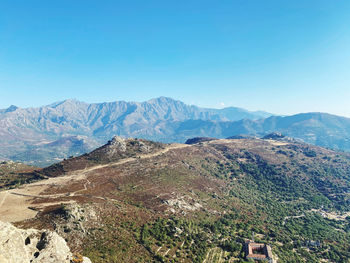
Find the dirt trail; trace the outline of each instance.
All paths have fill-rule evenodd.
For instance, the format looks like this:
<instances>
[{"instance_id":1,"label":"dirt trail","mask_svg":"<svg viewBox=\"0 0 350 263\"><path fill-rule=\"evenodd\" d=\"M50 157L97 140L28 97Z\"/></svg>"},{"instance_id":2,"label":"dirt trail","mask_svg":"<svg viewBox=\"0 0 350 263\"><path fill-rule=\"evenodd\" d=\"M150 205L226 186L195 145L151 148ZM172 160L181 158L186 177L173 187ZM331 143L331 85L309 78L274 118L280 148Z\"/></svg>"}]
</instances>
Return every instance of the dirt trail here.
<instances>
[{"instance_id":1,"label":"dirt trail","mask_svg":"<svg viewBox=\"0 0 350 263\"><path fill-rule=\"evenodd\" d=\"M2 197L2 199L0 203L0 206L1 208L4 203L8 194L8 192L6 192Z\"/></svg>"},{"instance_id":2,"label":"dirt trail","mask_svg":"<svg viewBox=\"0 0 350 263\"><path fill-rule=\"evenodd\" d=\"M164 253L163 257L164 257L169 253L170 249L169 249Z\"/></svg>"},{"instance_id":3,"label":"dirt trail","mask_svg":"<svg viewBox=\"0 0 350 263\"><path fill-rule=\"evenodd\" d=\"M51 199L63 197L71 197L79 195L78 193L85 191L91 183L87 178L87 174L93 171L107 167L113 167L137 160L155 157L174 149L188 147L191 145L181 144L172 144L164 149L155 153L140 155L135 158L126 158L119 161L102 165L98 165L82 170L74 171L74 173L68 175L46 179L41 181L21 186L20 188L3 191L0 192L0 220L7 222L16 222L35 217L38 212L28 207L39 209L53 204L60 203L74 202L73 200L62 202L58 202L54 200L51 200L45 203L33 204L33 200L40 198ZM57 194L44 194L45 190L46 190L53 186L62 186L69 183L75 182L77 181L82 181L82 189L76 191ZM96 198L101 198L103 197L96 196Z\"/></svg>"}]
</instances>

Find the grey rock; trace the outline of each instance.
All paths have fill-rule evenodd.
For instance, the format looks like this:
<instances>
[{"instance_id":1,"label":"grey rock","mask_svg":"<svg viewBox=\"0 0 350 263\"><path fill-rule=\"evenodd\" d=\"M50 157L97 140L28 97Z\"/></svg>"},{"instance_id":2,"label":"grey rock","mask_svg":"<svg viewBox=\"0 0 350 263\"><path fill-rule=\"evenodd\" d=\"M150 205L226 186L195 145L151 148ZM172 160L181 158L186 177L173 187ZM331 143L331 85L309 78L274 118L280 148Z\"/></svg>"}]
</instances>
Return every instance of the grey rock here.
<instances>
[{"instance_id":1,"label":"grey rock","mask_svg":"<svg viewBox=\"0 0 350 263\"><path fill-rule=\"evenodd\" d=\"M55 232L47 230L40 231L33 229L22 230L17 228L11 224L0 221L0 262L13 263L30 263L28 262L37 263L69 263L72 257L72 254L64 239ZM91 262L88 258L84 258L84 262Z\"/></svg>"}]
</instances>

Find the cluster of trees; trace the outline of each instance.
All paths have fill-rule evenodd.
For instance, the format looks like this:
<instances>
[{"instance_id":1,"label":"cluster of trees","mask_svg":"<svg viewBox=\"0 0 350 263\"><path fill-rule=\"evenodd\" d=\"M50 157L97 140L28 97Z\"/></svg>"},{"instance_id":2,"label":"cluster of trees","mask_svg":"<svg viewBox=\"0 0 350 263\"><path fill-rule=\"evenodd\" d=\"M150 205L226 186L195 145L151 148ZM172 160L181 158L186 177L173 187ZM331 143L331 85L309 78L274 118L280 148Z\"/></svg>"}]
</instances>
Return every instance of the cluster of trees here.
<instances>
[{"instance_id":1,"label":"cluster of trees","mask_svg":"<svg viewBox=\"0 0 350 263\"><path fill-rule=\"evenodd\" d=\"M174 218L166 219L162 218L158 218L155 222L143 225L141 229L140 241L154 256L159 262L177 262L176 258L165 257L155 251L155 248L164 247L171 249L175 248L176 256L190 259L190 262L202 262L207 254L208 249L211 245L208 241L208 232L204 231L206 228L203 224L190 220Z\"/></svg>"},{"instance_id":2,"label":"cluster of trees","mask_svg":"<svg viewBox=\"0 0 350 263\"><path fill-rule=\"evenodd\" d=\"M228 180L230 188L229 194L233 202L239 202L247 210L236 213L253 213L256 219L252 221L248 220L229 219L225 217L212 225L209 229L214 233L218 233L229 238L219 245L227 251L237 251L239 247L239 240L233 240L232 236L244 238L249 238L252 231L263 234L264 238L260 241L272 244L275 252L283 262L319 262L320 257L336 262L347 262L350 257L350 228L349 221L338 221L326 219L311 209L316 209L336 212L349 211L350 199L343 194L347 192L350 184L348 160L338 160L335 167L331 157L324 158L313 150L305 149L298 153L294 153L293 149L284 151L287 158L292 154L297 158L304 155L304 159L296 159L288 162L270 164L257 154L246 151L232 154L225 152L226 160L219 161L213 169L209 164L213 160L205 160L209 163L201 165L213 176L217 178ZM306 242L319 240L322 245L318 247L307 247ZM327 162L311 161L315 158L319 158ZM285 220L288 216L291 219ZM299 215L303 216L293 218Z\"/></svg>"}]
</instances>

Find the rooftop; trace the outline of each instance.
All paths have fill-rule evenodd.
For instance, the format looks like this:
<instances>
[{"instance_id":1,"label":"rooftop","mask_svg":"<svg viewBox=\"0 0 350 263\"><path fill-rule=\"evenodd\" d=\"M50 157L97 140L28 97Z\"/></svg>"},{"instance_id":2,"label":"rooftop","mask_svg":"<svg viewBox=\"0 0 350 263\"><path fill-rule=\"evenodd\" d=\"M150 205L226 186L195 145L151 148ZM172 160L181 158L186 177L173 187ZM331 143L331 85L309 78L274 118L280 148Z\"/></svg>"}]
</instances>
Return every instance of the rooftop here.
<instances>
[{"instance_id":1,"label":"rooftop","mask_svg":"<svg viewBox=\"0 0 350 263\"><path fill-rule=\"evenodd\" d=\"M249 259L249 258L257 260L270 259L272 259L272 255L271 248L269 245L261 243L256 243L251 241L247 241L249 242L246 242L246 258Z\"/></svg>"}]
</instances>

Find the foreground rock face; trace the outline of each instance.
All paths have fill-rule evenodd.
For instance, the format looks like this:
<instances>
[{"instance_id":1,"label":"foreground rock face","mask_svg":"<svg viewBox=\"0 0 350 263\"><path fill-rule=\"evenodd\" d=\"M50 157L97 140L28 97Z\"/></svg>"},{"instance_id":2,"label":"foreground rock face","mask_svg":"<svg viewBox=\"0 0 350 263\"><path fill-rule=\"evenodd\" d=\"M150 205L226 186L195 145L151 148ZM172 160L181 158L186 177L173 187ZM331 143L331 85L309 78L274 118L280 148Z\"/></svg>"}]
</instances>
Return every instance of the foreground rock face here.
<instances>
[{"instance_id":1,"label":"foreground rock face","mask_svg":"<svg viewBox=\"0 0 350 263\"><path fill-rule=\"evenodd\" d=\"M73 256L64 239L54 232L46 230L42 231L33 229L23 230L15 227L9 223L0 222L0 263L36 263L40 262L51 263L70 263ZM83 258L85 263L92 262L87 258Z\"/></svg>"}]
</instances>

